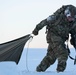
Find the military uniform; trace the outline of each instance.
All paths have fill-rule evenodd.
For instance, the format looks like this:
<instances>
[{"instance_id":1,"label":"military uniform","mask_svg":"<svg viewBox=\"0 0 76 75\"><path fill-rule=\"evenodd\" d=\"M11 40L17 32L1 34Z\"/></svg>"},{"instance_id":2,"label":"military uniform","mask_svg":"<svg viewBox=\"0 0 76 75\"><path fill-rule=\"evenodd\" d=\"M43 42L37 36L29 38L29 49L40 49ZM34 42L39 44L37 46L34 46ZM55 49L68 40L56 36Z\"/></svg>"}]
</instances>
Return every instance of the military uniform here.
<instances>
[{"instance_id":1,"label":"military uniform","mask_svg":"<svg viewBox=\"0 0 76 75\"><path fill-rule=\"evenodd\" d=\"M45 25L46 27L46 34L47 32L46 38L48 45L47 53L46 55L41 62L37 67L36 69L38 72L45 71L50 65L55 64L53 63L57 60L55 59L58 59L57 70L59 72L63 72L65 70L66 66L67 62L66 64L68 58L68 54L65 44L65 42L68 38L70 32L73 36L75 34L76 30L76 26L74 26L76 23L75 24L76 20L75 16L76 14L75 15L76 11L76 8L74 6L70 5L65 5L67 6L63 6L54 13L54 14L43 20L38 24L36 26L32 33L35 35L37 35L40 29L41 30ZM69 13L69 14L67 13L68 11ZM73 32L75 33L72 33Z\"/></svg>"}]
</instances>

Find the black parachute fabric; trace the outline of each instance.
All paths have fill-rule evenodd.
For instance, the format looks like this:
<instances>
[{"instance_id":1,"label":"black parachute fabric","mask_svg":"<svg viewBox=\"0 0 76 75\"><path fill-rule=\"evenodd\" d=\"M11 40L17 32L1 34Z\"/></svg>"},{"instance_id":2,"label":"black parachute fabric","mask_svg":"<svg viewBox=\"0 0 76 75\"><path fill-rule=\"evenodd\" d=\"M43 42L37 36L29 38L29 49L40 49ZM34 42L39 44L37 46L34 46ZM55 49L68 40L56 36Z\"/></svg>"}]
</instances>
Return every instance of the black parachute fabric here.
<instances>
[{"instance_id":1,"label":"black parachute fabric","mask_svg":"<svg viewBox=\"0 0 76 75\"><path fill-rule=\"evenodd\" d=\"M31 38L30 34L27 35L22 37L11 41L0 44L0 62L3 61L12 61L16 62L17 65L19 61L24 47L27 41Z\"/></svg>"}]
</instances>

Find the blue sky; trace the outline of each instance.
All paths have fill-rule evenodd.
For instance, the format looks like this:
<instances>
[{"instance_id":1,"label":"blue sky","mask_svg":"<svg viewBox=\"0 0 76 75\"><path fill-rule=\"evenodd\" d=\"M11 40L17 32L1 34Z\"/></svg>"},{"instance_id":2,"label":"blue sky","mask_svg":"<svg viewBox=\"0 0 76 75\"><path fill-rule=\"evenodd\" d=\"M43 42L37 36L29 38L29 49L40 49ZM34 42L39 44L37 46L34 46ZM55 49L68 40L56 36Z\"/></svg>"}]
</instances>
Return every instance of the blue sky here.
<instances>
[{"instance_id":1,"label":"blue sky","mask_svg":"<svg viewBox=\"0 0 76 75\"><path fill-rule=\"evenodd\" d=\"M74 0L0 0L0 43L1 43L12 40L13 39L15 39L23 36L27 34L30 34L38 23L42 20L46 18L54 12L63 5L71 4L76 5L76 1ZM39 32L39 35L33 38L32 42L30 43L30 47L31 47L44 48L42 47L46 48L47 46L46 40L45 27Z\"/></svg>"}]
</instances>

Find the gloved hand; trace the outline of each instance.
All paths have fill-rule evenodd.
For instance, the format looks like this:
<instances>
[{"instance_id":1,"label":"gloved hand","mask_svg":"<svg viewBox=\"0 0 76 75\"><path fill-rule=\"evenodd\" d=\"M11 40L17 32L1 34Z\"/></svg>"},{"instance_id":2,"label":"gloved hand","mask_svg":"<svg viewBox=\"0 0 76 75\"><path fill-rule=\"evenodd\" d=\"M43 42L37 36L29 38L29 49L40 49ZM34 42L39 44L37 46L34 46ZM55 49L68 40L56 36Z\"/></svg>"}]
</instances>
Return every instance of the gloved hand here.
<instances>
[{"instance_id":1,"label":"gloved hand","mask_svg":"<svg viewBox=\"0 0 76 75\"><path fill-rule=\"evenodd\" d=\"M36 30L35 29L32 33L32 34L37 35L38 35L38 31Z\"/></svg>"}]
</instances>

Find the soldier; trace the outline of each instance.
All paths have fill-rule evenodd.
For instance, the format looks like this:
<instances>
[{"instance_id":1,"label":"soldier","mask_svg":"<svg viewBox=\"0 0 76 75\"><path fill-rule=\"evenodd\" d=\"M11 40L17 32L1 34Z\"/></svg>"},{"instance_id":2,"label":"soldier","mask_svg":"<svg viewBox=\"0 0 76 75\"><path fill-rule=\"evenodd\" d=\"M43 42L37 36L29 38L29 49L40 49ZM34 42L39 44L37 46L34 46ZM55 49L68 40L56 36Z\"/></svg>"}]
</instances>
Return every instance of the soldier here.
<instances>
[{"instance_id":1,"label":"soldier","mask_svg":"<svg viewBox=\"0 0 76 75\"><path fill-rule=\"evenodd\" d=\"M56 61L56 59L58 60L57 69L56 68L57 72L63 72L66 68L67 63L68 55L67 49L65 45L65 41L67 40L69 36L68 36L70 32L72 35L73 36L75 36L76 34L75 35L76 31L76 24L75 26L76 22L76 7L72 5L66 5L64 6L63 6L59 9L52 15L43 20L38 24L36 26L32 33L35 35L38 35L39 30L41 30L45 25L46 27L46 34L47 32L46 38L48 45L47 53L46 55L38 66L37 65L36 71L39 72L43 72Z\"/></svg>"}]
</instances>

